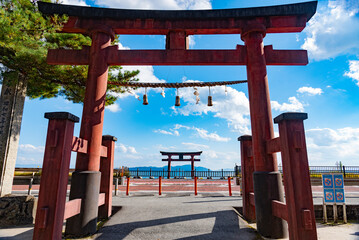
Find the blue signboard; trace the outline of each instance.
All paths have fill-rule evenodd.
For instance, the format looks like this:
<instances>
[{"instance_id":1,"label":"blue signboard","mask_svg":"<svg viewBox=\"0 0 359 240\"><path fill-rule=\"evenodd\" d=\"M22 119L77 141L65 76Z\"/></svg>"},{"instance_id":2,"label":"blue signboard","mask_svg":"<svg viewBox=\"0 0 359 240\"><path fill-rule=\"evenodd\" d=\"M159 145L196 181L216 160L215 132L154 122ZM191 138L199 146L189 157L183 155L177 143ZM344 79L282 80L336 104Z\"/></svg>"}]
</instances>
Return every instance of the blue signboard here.
<instances>
[{"instance_id":1,"label":"blue signboard","mask_svg":"<svg viewBox=\"0 0 359 240\"><path fill-rule=\"evenodd\" d=\"M324 189L324 201L327 203L334 203L335 201L334 193L334 189Z\"/></svg>"},{"instance_id":2,"label":"blue signboard","mask_svg":"<svg viewBox=\"0 0 359 240\"><path fill-rule=\"evenodd\" d=\"M335 202L338 203L345 203L344 189L335 189Z\"/></svg>"},{"instance_id":3,"label":"blue signboard","mask_svg":"<svg viewBox=\"0 0 359 240\"><path fill-rule=\"evenodd\" d=\"M324 174L326 175L322 175L323 181L323 188L333 188L333 175L331 174Z\"/></svg>"},{"instance_id":4,"label":"blue signboard","mask_svg":"<svg viewBox=\"0 0 359 240\"><path fill-rule=\"evenodd\" d=\"M327 203L345 203L344 184L344 179L342 174L323 174L322 177L324 196L324 202Z\"/></svg>"},{"instance_id":5,"label":"blue signboard","mask_svg":"<svg viewBox=\"0 0 359 240\"><path fill-rule=\"evenodd\" d=\"M334 179L334 188L344 188L344 181L343 176L342 174L338 175L340 174L335 174L333 175Z\"/></svg>"}]
</instances>

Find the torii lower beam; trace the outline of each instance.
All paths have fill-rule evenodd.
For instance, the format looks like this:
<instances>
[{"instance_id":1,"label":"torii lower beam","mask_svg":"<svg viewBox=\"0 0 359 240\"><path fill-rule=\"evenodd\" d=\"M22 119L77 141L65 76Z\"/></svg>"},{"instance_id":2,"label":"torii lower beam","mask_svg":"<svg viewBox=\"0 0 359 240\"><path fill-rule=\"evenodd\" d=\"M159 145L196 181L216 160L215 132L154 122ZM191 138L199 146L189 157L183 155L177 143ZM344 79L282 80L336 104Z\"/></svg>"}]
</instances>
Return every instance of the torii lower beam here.
<instances>
[{"instance_id":1,"label":"torii lower beam","mask_svg":"<svg viewBox=\"0 0 359 240\"><path fill-rule=\"evenodd\" d=\"M200 161L200 159L195 159L195 156L197 156L201 155L202 151L198 152L161 152L163 151L159 152L163 155L168 156L168 158L166 159L162 159L162 161L168 161L168 174L167 178L170 179L171 167L171 161L191 161L191 176L193 179L194 175L194 162L196 161ZM189 156L192 158L188 159L184 159L183 156ZM180 158L176 159L173 159L172 156L177 156Z\"/></svg>"}]
</instances>

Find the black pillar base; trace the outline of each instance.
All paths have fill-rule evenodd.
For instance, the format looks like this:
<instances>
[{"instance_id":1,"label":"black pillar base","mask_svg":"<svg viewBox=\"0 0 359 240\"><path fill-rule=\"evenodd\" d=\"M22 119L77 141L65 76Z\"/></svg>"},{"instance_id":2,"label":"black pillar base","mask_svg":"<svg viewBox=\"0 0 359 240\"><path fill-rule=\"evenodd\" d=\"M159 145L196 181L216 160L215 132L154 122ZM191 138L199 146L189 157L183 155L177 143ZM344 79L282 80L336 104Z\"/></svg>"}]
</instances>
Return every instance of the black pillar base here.
<instances>
[{"instance_id":1,"label":"black pillar base","mask_svg":"<svg viewBox=\"0 0 359 240\"><path fill-rule=\"evenodd\" d=\"M95 233L97 229L98 202L100 187L101 173L98 171L76 171L72 174L70 195L69 198L70 200L80 198L82 199L81 208L80 214L74 216L66 220L66 224L65 235L73 237L81 237L91 235Z\"/></svg>"},{"instance_id":2,"label":"black pillar base","mask_svg":"<svg viewBox=\"0 0 359 240\"><path fill-rule=\"evenodd\" d=\"M283 188L282 184L281 175L279 172L254 172L253 175L254 188L256 217L257 229L260 234L265 237L274 239L283 238L287 236L287 226L286 221L272 215L272 200L276 200L284 202L283 193Z\"/></svg>"}]
</instances>

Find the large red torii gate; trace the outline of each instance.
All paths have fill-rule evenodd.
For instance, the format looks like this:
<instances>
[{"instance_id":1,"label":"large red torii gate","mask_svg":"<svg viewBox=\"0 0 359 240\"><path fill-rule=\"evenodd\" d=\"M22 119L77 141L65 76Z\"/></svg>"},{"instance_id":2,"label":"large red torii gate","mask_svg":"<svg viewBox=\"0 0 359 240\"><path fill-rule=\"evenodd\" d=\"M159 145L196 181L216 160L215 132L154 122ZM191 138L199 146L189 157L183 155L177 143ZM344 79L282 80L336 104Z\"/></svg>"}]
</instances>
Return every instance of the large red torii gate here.
<instances>
[{"instance_id":1,"label":"large red torii gate","mask_svg":"<svg viewBox=\"0 0 359 240\"><path fill-rule=\"evenodd\" d=\"M252 134L252 150L254 162L254 192L257 226L259 232L266 237L279 238L284 235L283 221L272 213L272 200L278 200L281 208L287 208L283 202L283 191L281 187L281 177L278 170L275 151L268 151L267 147L279 142L274 137L266 65L306 65L308 61L307 52L303 50L273 50L272 46L263 46L263 39L267 33L277 33L300 32L305 28L307 22L316 12L317 1L303 3L264 7L237 9L178 11L108 9L101 8L83 7L38 2L41 13L49 15L64 14L69 15L69 21L63 26L62 32L88 34L92 39L92 45L81 50L68 50L62 49L48 50L48 64L89 65L80 134L80 138L88 141L88 154L78 153L76 161L76 170L73 174L71 186L70 199L77 197L83 199L80 214L67 220L66 233L77 236L95 233L97 213L91 206L98 206L98 194L88 187L82 185L86 183L99 184L99 172L104 111L107 83L108 67L112 65L247 65L247 72ZM188 36L197 34L240 34L245 45L238 45L232 50L188 50ZM115 34L166 35L166 50L118 50L118 46L110 46ZM316 239L316 233L312 200L307 200L303 225L313 227L301 228L300 224L294 228L288 220L291 239L299 239L300 231L305 231L306 239ZM35 224L34 239L47 239L46 228L37 229ZM46 201L39 200L38 209L45 206ZM57 239L61 239L61 232L53 234ZM310 189L310 184L304 183L305 190Z\"/></svg>"}]
</instances>

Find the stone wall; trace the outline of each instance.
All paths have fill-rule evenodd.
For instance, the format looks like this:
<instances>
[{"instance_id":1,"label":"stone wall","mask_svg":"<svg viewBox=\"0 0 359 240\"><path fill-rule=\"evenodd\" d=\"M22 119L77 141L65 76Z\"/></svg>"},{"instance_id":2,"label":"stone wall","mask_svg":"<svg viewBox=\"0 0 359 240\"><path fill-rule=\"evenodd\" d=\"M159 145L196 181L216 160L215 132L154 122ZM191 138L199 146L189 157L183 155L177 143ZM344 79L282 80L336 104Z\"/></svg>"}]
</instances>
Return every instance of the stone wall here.
<instances>
[{"instance_id":1,"label":"stone wall","mask_svg":"<svg viewBox=\"0 0 359 240\"><path fill-rule=\"evenodd\" d=\"M0 198L0 227L32 224L34 216L35 197L30 195L19 196L9 195Z\"/></svg>"}]
</instances>

